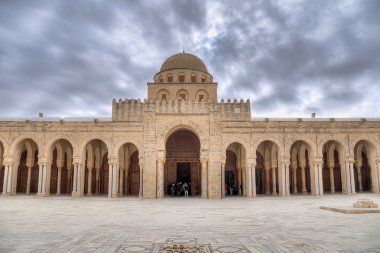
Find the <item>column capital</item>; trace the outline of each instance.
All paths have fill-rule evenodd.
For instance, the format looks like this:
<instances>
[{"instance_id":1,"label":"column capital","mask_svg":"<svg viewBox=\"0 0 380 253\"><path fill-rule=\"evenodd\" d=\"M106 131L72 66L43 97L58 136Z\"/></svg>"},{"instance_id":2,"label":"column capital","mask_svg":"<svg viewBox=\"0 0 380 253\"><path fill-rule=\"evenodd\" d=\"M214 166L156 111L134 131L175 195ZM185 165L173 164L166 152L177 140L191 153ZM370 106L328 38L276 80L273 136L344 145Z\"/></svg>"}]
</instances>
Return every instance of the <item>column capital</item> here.
<instances>
[{"instance_id":1,"label":"column capital","mask_svg":"<svg viewBox=\"0 0 380 253\"><path fill-rule=\"evenodd\" d=\"M160 163L164 164L166 160L166 158L164 157L157 157L156 160L159 164Z\"/></svg>"},{"instance_id":2,"label":"column capital","mask_svg":"<svg viewBox=\"0 0 380 253\"><path fill-rule=\"evenodd\" d=\"M201 157L200 160L202 164L205 163L209 162L208 161L208 157Z\"/></svg>"},{"instance_id":3,"label":"column capital","mask_svg":"<svg viewBox=\"0 0 380 253\"><path fill-rule=\"evenodd\" d=\"M265 161L264 164L264 168L265 170L269 170L270 168L270 164L271 166L270 161Z\"/></svg>"}]
</instances>

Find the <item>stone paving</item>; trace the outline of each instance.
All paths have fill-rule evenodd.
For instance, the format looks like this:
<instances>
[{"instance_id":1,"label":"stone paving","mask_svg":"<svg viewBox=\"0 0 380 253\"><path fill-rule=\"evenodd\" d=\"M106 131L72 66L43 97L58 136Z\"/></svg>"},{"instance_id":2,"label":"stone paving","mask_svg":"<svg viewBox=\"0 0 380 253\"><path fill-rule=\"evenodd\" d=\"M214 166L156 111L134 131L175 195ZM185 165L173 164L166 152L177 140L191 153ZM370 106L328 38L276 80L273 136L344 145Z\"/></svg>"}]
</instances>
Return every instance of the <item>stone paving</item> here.
<instances>
[{"instance_id":1,"label":"stone paving","mask_svg":"<svg viewBox=\"0 0 380 253\"><path fill-rule=\"evenodd\" d=\"M299 195L285 198L269 196L261 196L251 199L239 197L216 200L206 200L198 198L167 198L160 200L142 200L130 197L111 199L100 197L73 198L66 196L52 196L48 197L24 196L0 197L0 252L163 252L163 245L200 245L206 248L215 253L222 252L380 252L380 214L345 214L319 209L319 205L332 206L350 206L359 197L368 197L380 205L380 195L370 194L344 195L338 194L319 197Z\"/></svg>"}]
</instances>

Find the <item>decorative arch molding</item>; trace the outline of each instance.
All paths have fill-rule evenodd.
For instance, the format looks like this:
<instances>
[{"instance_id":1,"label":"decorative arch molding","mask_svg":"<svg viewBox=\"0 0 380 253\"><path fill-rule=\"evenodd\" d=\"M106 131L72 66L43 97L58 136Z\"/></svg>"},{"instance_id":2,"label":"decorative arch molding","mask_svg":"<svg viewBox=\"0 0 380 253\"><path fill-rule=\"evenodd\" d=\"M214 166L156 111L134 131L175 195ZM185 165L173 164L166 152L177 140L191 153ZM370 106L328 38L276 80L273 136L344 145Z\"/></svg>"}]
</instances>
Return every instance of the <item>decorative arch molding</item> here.
<instances>
[{"instance_id":1,"label":"decorative arch molding","mask_svg":"<svg viewBox=\"0 0 380 253\"><path fill-rule=\"evenodd\" d=\"M291 152L291 149L293 145L297 142L303 142L306 144L306 148L311 149L309 150L308 151L310 156L315 157L317 156L316 149L317 151L317 146L315 142L315 141L310 138L304 137L301 138L292 138L290 144L285 146L285 150L288 150L288 152Z\"/></svg>"},{"instance_id":2,"label":"decorative arch molding","mask_svg":"<svg viewBox=\"0 0 380 253\"><path fill-rule=\"evenodd\" d=\"M224 140L223 141L221 152L221 157L224 162L226 155L225 153L227 149L231 144L236 143L240 144L245 150L246 158L251 158L247 156L252 153L250 151L250 146L249 142L242 139L243 138L230 137L232 138L227 138Z\"/></svg>"},{"instance_id":3,"label":"decorative arch molding","mask_svg":"<svg viewBox=\"0 0 380 253\"><path fill-rule=\"evenodd\" d=\"M330 141L336 142L337 143L341 146L343 147L344 155L346 156L351 153L349 153L349 147L346 145L344 144L347 144L345 140L345 136L341 136L339 139L337 136L326 136L328 137L323 137L319 138L318 143L318 156L316 157L322 157L323 155L323 149L325 145L326 144Z\"/></svg>"},{"instance_id":4,"label":"decorative arch molding","mask_svg":"<svg viewBox=\"0 0 380 253\"><path fill-rule=\"evenodd\" d=\"M89 135L91 136L86 136L81 139L78 146L77 152L74 151L74 157L83 157L84 156L87 144L88 144L93 140L101 140L105 144L108 151L108 152L112 151L112 142L108 136L102 135Z\"/></svg>"},{"instance_id":5,"label":"decorative arch molding","mask_svg":"<svg viewBox=\"0 0 380 253\"><path fill-rule=\"evenodd\" d=\"M208 151L208 136L205 134L207 131L192 120L190 120L185 118L181 118L173 121L171 121L161 126L157 132L158 133L156 137L157 141L157 150L164 151L166 142L170 135L178 130L185 129L185 130L189 130L196 134L200 141L201 151L201 156L207 149Z\"/></svg>"},{"instance_id":6,"label":"decorative arch molding","mask_svg":"<svg viewBox=\"0 0 380 253\"><path fill-rule=\"evenodd\" d=\"M375 149L376 155L380 156L380 146L376 139L377 138L372 137L368 138L368 136L355 136L352 140L350 147L350 150L351 154L354 154L354 151L357 144L361 141L367 142L372 145Z\"/></svg>"},{"instance_id":7,"label":"decorative arch molding","mask_svg":"<svg viewBox=\"0 0 380 253\"><path fill-rule=\"evenodd\" d=\"M275 137L268 135L270 136L262 137L261 137L257 139L253 142L251 146L252 148L251 150L256 152L256 151L261 143L265 141L267 141L275 143L277 145L279 157L280 157L284 156L284 152L283 148L282 141Z\"/></svg>"},{"instance_id":8,"label":"decorative arch molding","mask_svg":"<svg viewBox=\"0 0 380 253\"><path fill-rule=\"evenodd\" d=\"M131 144L135 145L138 150L141 152L139 152L139 156L141 159L141 154L143 154L142 149L143 151L143 145L140 139L128 137L124 137L126 138L121 138L114 144L112 152L113 157L118 157L119 155L119 151L121 147L126 144Z\"/></svg>"},{"instance_id":9,"label":"decorative arch molding","mask_svg":"<svg viewBox=\"0 0 380 253\"><path fill-rule=\"evenodd\" d=\"M36 135L22 135L12 140L12 142L9 148L10 153L8 153L8 157L15 159L14 155L18 153L17 152L16 148L25 140L30 139L34 141L36 143L39 154L39 157L45 157L40 155L45 153L44 151L43 140Z\"/></svg>"},{"instance_id":10,"label":"decorative arch molding","mask_svg":"<svg viewBox=\"0 0 380 253\"><path fill-rule=\"evenodd\" d=\"M51 137L46 139L45 143L45 155L48 156L50 151L52 150L53 146L57 141L64 140L68 142L71 146L73 150L73 153L77 148L77 143L74 138L73 136L61 134L59 135L55 135Z\"/></svg>"}]
</instances>

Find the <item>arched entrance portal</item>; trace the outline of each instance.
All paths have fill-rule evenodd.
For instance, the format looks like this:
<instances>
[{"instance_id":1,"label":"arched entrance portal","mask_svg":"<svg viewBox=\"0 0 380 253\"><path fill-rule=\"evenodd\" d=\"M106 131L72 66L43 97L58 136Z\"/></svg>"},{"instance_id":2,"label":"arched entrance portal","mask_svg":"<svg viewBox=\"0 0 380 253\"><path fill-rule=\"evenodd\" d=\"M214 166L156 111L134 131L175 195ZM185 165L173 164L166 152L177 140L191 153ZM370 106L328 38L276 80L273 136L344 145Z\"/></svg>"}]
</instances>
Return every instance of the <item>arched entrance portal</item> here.
<instances>
[{"instance_id":1,"label":"arched entrance portal","mask_svg":"<svg viewBox=\"0 0 380 253\"><path fill-rule=\"evenodd\" d=\"M179 130L171 134L166 143L166 159L164 173L164 179L165 193L170 196L171 192L171 185L185 182L190 185L189 190L189 194L193 196L201 194L201 166L199 157L200 155L200 142L197 136L193 132L186 130Z\"/></svg>"}]
</instances>

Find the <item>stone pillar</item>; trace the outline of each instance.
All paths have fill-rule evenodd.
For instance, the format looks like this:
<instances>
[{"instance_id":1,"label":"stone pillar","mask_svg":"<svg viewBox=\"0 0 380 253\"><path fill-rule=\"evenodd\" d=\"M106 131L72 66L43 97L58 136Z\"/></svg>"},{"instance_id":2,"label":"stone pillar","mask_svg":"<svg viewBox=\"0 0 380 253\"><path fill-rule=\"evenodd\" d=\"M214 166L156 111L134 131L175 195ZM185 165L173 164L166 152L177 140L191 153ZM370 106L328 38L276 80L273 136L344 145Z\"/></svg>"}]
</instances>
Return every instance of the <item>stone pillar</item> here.
<instances>
[{"instance_id":1,"label":"stone pillar","mask_svg":"<svg viewBox=\"0 0 380 253\"><path fill-rule=\"evenodd\" d=\"M345 177L345 181L344 183L342 179L342 184L345 184L346 188L345 186L346 192L344 193L349 194L351 194L351 184L350 169L350 165L348 161L346 161L344 169L345 171L345 175L344 179ZM343 192L343 188L342 186L342 190Z\"/></svg>"},{"instance_id":2,"label":"stone pillar","mask_svg":"<svg viewBox=\"0 0 380 253\"><path fill-rule=\"evenodd\" d=\"M330 183L330 189L331 193L335 193L335 189L334 174L334 167L332 164L330 167L329 165L329 169Z\"/></svg>"},{"instance_id":3,"label":"stone pillar","mask_svg":"<svg viewBox=\"0 0 380 253\"><path fill-rule=\"evenodd\" d=\"M350 160L349 164L350 180L351 192L352 194L356 194L355 184L354 169L354 160L352 160L354 159Z\"/></svg>"},{"instance_id":4,"label":"stone pillar","mask_svg":"<svg viewBox=\"0 0 380 253\"><path fill-rule=\"evenodd\" d=\"M361 167L358 166L357 169L358 175L359 191L359 192L363 192L362 182L362 178L361 169L362 171Z\"/></svg>"},{"instance_id":5,"label":"stone pillar","mask_svg":"<svg viewBox=\"0 0 380 253\"><path fill-rule=\"evenodd\" d=\"M252 197L256 197L256 169L255 171L256 164L254 163L252 164L251 165L251 169L252 185Z\"/></svg>"},{"instance_id":6,"label":"stone pillar","mask_svg":"<svg viewBox=\"0 0 380 253\"><path fill-rule=\"evenodd\" d=\"M73 188L72 195L74 197L80 197L82 196L81 183L82 179L81 177L81 173L82 165L79 163L75 163L74 166L73 184ZM84 180L84 177L83 178Z\"/></svg>"},{"instance_id":7,"label":"stone pillar","mask_svg":"<svg viewBox=\"0 0 380 253\"><path fill-rule=\"evenodd\" d=\"M164 197L164 161L165 161L162 157L161 159L157 159L157 195L157 199L165 198Z\"/></svg>"},{"instance_id":8,"label":"stone pillar","mask_svg":"<svg viewBox=\"0 0 380 253\"><path fill-rule=\"evenodd\" d=\"M4 171L3 188L2 194L3 196L7 195L11 195L12 185L12 167L14 167L10 164L5 163L4 166Z\"/></svg>"},{"instance_id":9,"label":"stone pillar","mask_svg":"<svg viewBox=\"0 0 380 253\"><path fill-rule=\"evenodd\" d=\"M322 169L322 164L323 164L319 159L314 162L314 194L317 195L323 195L323 186Z\"/></svg>"},{"instance_id":10,"label":"stone pillar","mask_svg":"<svg viewBox=\"0 0 380 253\"><path fill-rule=\"evenodd\" d=\"M61 193L61 177L62 167L58 167L57 170L58 170L57 181L57 191L56 195L60 195Z\"/></svg>"},{"instance_id":11,"label":"stone pillar","mask_svg":"<svg viewBox=\"0 0 380 253\"><path fill-rule=\"evenodd\" d=\"M202 171L202 184L201 188L202 194L201 194L204 199L208 198L208 172L207 161L206 159L202 159L201 161Z\"/></svg>"},{"instance_id":12,"label":"stone pillar","mask_svg":"<svg viewBox=\"0 0 380 253\"><path fill-rule=\"evenodd\" d=\"M43 173L43 166L41 165L39 165L39 170L38 185L38 191L37 195L40 195L42 193L42 189Z\"/></svg>"},{"instance_id":13,"label":"stone pillar","mask_svg":"<svg viewBox=\"0 0 380 253\"><path fill-rule=\"evenodd\" d=\"M293 192L294 194L298 193L297 184L297 167L293 167Z\"/></svg>"},{"instance_id":14,"label":"stone pillar","mask_svg":"<svg viewBox=\"0 0 380 253\"><path fill-rule=\"evenodd\" d=\"M271 169L272 173L272 195L277 195L276 184L276 167L272 167ZM269 173L269 170L268 171Z\"/></svg>"},{"instance_id":15,"label":"stone pillar","mask_svg":"<svg viewBox=\"0 0 380 253\"><path fill-rule=\"evenodd\" d=\"M26 194L29 195L30 193L31 176L31 172L32 166L28 166L27 182Z\"/></svg>"},{"instance_id":16,"label":"stone pillar","mask_svg":"<svg viewBox=\"0 0 380 253\"><path fill-rule=\"evenodd\" d=\"M290 196L290 185L289 170L289 163L284 163L285 173L285 180L286 192L286 196Z\"/></svg>"},{"instance_id":17,"label":"stone pillar","mask_svg":"<svg viewBox=\"0 0 380 253\"><path fill-rule=\"evenodd\" d=\"M302 192L303 194L307 194L306 183L306 175L305 171L306 167L305 165L301 165L301 172L302 188Z\"/></svg>"},{"instance_id":18,"label":"stone pillar","mask_svg":"<svg viewBox=\"0 0 380 253\"><path fill-rule=\"evenodd\" d=\"M99 195L100 193L100 188L99 190L100 186L100 167L95 167L96 179L95 177L96 184L95 191L96 195Z\"/></svg>"},{"instance_id":19,"label":"stone pillar","mask_svg":"<svg viewBox=\"0 0 380 253\"><path fill-rule=\"evenodd\" d=\"M114 198L118 197L118 192L119 186L118 188L119 174L119 168L117 163L114 163L112 166L113 170L112 187L112 198Z\"/></svg>"},{"instance_id":20,"label":"stone pillar","mask_svg":"<svg viewBox=\"0 0 380 253\"><path fill-rule=\"evenodd\" d=\"M123 196L124 180L124 175L125 171L124 168L120 168L119 171L119 196Z\"/></svg>"},{"instance_id":21,"label":"stone pillar","mask_svg":"<svg viewBox=\"0 0 380 253\"><path fill-rule=\"evenodd\" d=\"M252 181L252 166L253 165L249 164L248 165L246 168L246 183L245 181L246 189L246 196L250 198L252 198L253 194ZM224 190L223 191L224 193Z\"/></svg>"},{"instance_id":22,"label":"stone pillar","mask_svg":"<svg viewBox=\"0 0 380 253\"><path fill-rule=\"evenodd\" d=\"M71 187L72 183L72 169L70 165L70 168L68 164L67 166L67 187L66 185L67 189L67 193L70 194Z\"/></svg>"},{"instance_id":23,"label":"stone pillar","mask_svg":"<svg viewBox=\"0 0 380 253\"><path fill-rule=\"evenodd\" d=\"M88 189L87 194L87 195L91 196L92 194L92 172L93 168L92 167L88 167L88 180L87 184L88 182L87 191Z\"/></svg>"},{"instance_id":24,"label":"stone pillar","mask_svg":"<svg viewBox=\"0 0 380 253\"><path fill-rule=\"evenodd\" d=\"M241 187L242 181L242 170L240 166L238 169L237 167L238 178L237 183L238 191L238 195L242 195Z\"/></svg>"},{"instance_id":25,"label":"stone pillar","mask_svg":"<svg viewBox=\"0 0 380 253\"><path fill-rule=\"evenodd\" d=\"M139 168L140 166L140 177L139 192L139 198L142 199L143 197L143 163L140 163Z\"/></svg>"},{"instance_id":26,"label":"stone pillar","mask_svg":"<svg viewBox=\"0 0 380 253\"><path fill-rule=\"evenodd\" d=\"M221 198L224 198L226 194L225 185L225 162L223 162L227 159L223 159L223 161L221 163L221 189L222 191Z\"/></svg>"},{"instance_id":27,"label":"stone pillar","mask_svg":"<svg viewBox=\"0 0 380 253\"><path fill-rule=\"evenodd\" d=\"M265 194L270 194L270 166L269 162L265 162L264 164L265 178Z\"/></svg>"}]
</instances>

